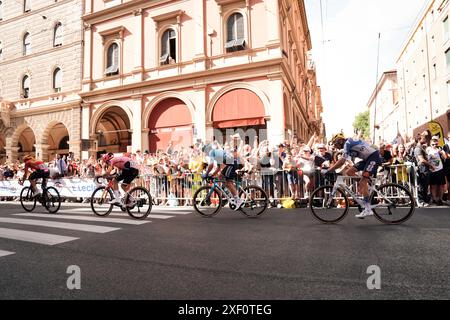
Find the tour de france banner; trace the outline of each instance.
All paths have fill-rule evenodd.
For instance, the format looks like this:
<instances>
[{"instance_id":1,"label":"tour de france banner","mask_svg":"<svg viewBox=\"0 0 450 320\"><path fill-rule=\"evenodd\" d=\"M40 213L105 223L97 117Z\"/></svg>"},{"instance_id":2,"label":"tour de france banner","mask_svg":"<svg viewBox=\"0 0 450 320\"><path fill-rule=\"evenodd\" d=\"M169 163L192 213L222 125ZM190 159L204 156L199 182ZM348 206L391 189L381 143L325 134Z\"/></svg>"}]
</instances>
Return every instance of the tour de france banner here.
<instances>
[{"instance_id":1,"label":"tour de france banner","mask_svg":"<svg viewBox=\"0 0 450 320\"><path fill-rule=\"evenodd\" d=\"M445 145L443 128L442 128L441 124L435 121L431 121L429 124L429 129L433 137L434 136L439 136L439 146L442 147Z\"/></svg>"},{"instance_id":2,"label":"tour de france banner","mask_svg":"<svg viewBox=\"0 0 450 320\"><path fill-rule=\"evenodd\" d=\"M91 196L93 192L97 187L96 183L91 179L61 179L59 180L49 180L47 184L49 188L51 186L56 188L59 192L61 197L74 198L86 198ZM29 182L27 180L23 186L20 185L17 180L12 180L10 181L0 181L0 197L19 197L21 191L25 186L29 186Z\"/></svg>"}]
</instances>

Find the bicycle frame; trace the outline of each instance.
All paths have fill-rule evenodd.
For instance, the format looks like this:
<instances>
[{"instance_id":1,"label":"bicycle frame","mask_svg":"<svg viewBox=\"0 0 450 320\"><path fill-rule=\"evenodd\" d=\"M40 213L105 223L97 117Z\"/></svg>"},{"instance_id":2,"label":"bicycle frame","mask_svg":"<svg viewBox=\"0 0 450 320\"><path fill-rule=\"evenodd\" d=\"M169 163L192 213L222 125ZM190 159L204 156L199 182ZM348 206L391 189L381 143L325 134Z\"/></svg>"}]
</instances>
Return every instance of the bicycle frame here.
<instances>
[{"instance_id":1,"label":"bicycle frame","mask_svg":"<svg viewBox=\"0 0 450 320\"><path fill-rule=\"evenodd\" d=\"M339 188L343 189L346 193L350 195L356 203L364 208L365 204L361 196L359 196L345 184L345 179L361 179L361 177L355 176L338 176L333 188L331 196L327 202L327 206L330 206L334 196ZM373 179L369 179L369 196L372 192L377 191L376 182L374 183ZM392 202L382 194L379 193L379 196L392 205ZM381 205L372 205L372 209L376 208Z\"/></svg>"},{"instance_id":2,"label":"bicycle frame","mask_svg":"<svg viewBox=\"0 0 450 320\"><path fill-rule=\"evenodd\" d=\"M209 192L208 193L207 198L210 198L212 194L216 188L221 192L221 194L225 196L228 201L229 201L232 199L222 186L219 184L224 183L225 183L225 181L214 179L213 184L211 187ZM241 185L238 181L234 182L236 183L237 190L238 192L240 191L245 192Z\"/></svg>"}]
</instances>

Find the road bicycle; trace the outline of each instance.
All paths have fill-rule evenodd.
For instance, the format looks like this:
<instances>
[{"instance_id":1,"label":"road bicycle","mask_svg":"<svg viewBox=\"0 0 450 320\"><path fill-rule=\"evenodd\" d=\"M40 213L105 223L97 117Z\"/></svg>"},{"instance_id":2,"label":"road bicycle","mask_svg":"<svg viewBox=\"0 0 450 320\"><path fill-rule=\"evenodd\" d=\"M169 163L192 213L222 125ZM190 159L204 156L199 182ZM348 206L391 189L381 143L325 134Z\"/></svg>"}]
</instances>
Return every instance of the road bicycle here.
<instances>
[{"instance_id":1,"label":"road bicycle","mask_svg":"<svg viewBox=\"0 0 450 320\"><path fill-rule=\"evenodd\" d=\"M99 178L104 178L108 181L106 185L102 185L98 187L93 191L90 202L91 208L95 215L102 217L108 216L112 211L114 206L120 207L123 212L127 212L129 216L136 219L143 220L149 215L152 209L152 198L148 190L143 187L135 187L129 190L126 195L123 203L112 204L108 203L114 199L113 187L114 183L114 178L118 175L111 175L109 176L99 176L95 178L97 184L102 184Z\"/></svg>"},{"instance_id":2,"label":"road bicycle","mask_svg":"<svg viewBox=\"0 0 450 320\"><path fill-rule=\"evenodd\" d=\"M225 186L225 181L215 178L207 178L206 181L211 185L204 186L197 190L193 198L193 204L196 211L203 217L212 217L218 214L222 208L228 203L230 209L235 210L234 197L231 193ZM239 210L242 213L247 217L254 218L261 216L267 209L269 202L266 192L260 187L251 185L243 188L237 180L236 185L239 197L244 201Z\"/></svg>"},{"instance_id":3,"label":"road bicycle","mask_svg":"<svg viewBox=\"0 0 450 320\"><path fill-rule=\"evenodd\" d=\"M364 202L363 198L357 195L356 191L347 185L347 181L354 181L360 179L360 177L354 177L338 176L334 185L328 185L319 187L312 193L309 201L311 212L315 218L321 222L328 224L334 224L338 223L344 219L348 212L350 207L350 201L358 207L359 211L362 211L364 207ZM402 185L394 183L387 183L381 184L369 178L369 191L371 208L376 218L383 223L392 225L404 223L412 217L415 209L415 200L410 190L406 187ZM349 201L349 194L351 198Z\"/></svg>"},{"instance_id":4,"label":"road bicycle","mask_svg":"<svg viewBox=\"0 0 450 320\"><path fill-rule=\"evenodd\" d=\"M22 208L28 212L32 212L35 208L38 200L44 208L51 214L55 214L59 211L61 204L61 198L59 193L57 189L53 187L47 187L47 179L42 179L41 185L42 193L39 195L35 195L33 190L31 186L27 186L22 189L20 195L20 200Z\"/></svg>"}]
</instances>

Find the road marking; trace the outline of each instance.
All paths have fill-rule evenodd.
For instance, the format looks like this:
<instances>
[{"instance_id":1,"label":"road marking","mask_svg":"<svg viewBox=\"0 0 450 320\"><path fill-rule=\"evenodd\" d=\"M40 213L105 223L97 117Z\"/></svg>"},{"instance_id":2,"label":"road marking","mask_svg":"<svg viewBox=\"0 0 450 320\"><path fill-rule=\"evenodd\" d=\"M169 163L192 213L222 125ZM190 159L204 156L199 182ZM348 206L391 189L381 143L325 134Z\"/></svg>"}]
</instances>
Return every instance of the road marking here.
<instances>
[{"instance_id":1,"label":"road marking","mask_svg":"<svg viewBox=\"0 0 450 320\"><path fill-rule=\"evenodd\" d=\"M50 219L60 219L79 220L86 221L105 222L122 224L137 225L141 225L152 221L143 221L122 219L110 218L94 217L80 216L72 215L68 215L52 214L54 215L46 214L24 213L19 214L13 214L15 215L23 217L49 218Z\"/></svg>"},{"instance_id":2,"label":"road marking","mask_svg":"<svg viewBox=\"0 0 450 320\"><path fill-rule=\"evenodd\" d=\"M0 238L3 238L16 240L35 243L47 245L54 245L70 241L76 240L79 238L56 235L45 233L34 232L21 230L13 229L0 228Z\"/></svg>"},{"instance_id":3,"label":"road marking","mask_svg":"<svg viewBox=\"0 0 450 320\"><path fill-rule=\"evenodd\" d=\"M94 216L94 214L91 209L89 212L82 212L77 209L72 209L70 210L60 210L59 213L69 214L73 214L73 213L81 215L89 215ZM150 214L149 213L148 218L159 219L167 219L172 218L175 216L166 215ZM113 216L122 217L128 217L128 214L126 213L112 213L107 216L109 217Z\"/></svg>"},{"instance_id":4,"label":"road marking","mask_svg":"<svg viewBox=\"0 0 450 320\"><path fill-rule=\"evenodd\" d=\"M103 226L90 225L69 223L49 221L38 220L26 219L4 218L0 218L0 223L22 224L25 225L41 226L45 227L65 229L96 233L106 233L118 230L120 230L120 228L107 227Z\"/></svg>"},{"instance_id":5,"label":"road marking","mask_svg":"<svg viewBox=\"0 0 450 320\"><path fill-rule=\"evenodd\" d=\"M0 250L0 257L11 255L15 254L16 253L12 252Z\"/></svg>"}]
</instances>

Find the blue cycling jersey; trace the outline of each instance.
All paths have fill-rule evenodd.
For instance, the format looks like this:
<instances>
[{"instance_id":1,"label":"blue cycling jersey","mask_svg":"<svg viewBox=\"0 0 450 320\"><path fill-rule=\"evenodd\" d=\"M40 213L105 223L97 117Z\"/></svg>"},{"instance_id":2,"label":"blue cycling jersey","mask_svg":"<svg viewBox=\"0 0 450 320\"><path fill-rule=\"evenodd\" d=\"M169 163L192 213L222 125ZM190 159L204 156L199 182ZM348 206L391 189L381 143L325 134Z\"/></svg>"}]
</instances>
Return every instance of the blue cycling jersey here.
<instances>
[{"instance_id":1,"label":"blue cycling jersey","mask_svg":"<svg viewBox=\"0 0 450 320\"><path fill-rule=\"evenodd\" d=\"M355 157L359 158L363 160L367 160L371 155L378 151L366 142L361 140L353 140L352 138L348 138L344 146L344 154L343 154L346 159L355 158Z\"/></svg>"}]
</instances>

